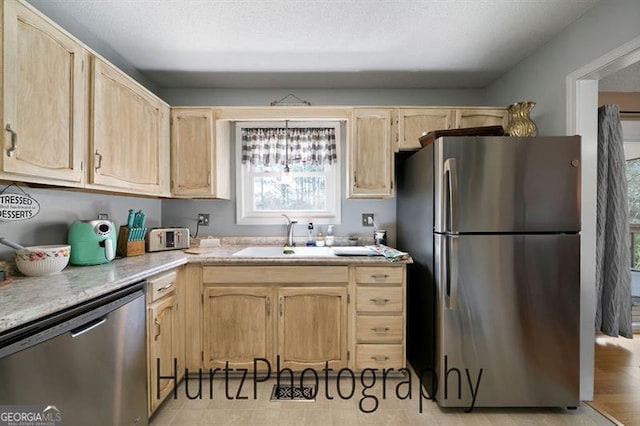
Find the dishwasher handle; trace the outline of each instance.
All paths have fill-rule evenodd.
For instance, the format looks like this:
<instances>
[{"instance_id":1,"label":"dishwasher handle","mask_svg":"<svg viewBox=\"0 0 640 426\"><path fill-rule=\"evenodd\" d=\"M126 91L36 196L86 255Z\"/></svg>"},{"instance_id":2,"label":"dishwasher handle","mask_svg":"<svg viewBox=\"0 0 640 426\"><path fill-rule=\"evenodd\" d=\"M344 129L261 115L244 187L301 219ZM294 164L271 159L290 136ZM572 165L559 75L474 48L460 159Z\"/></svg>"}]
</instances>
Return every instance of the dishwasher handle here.
<instances>
[{"instance_id":1,"label":"dishwasher handle","mask_svg":"<svg viewBox=\"0 0 640 426\"><path fill-rule=\"evenodd\" d=\"M71 338L75 338L89 331L98 327L103 324L107 322L107 318L106 316L96 319L82 326L70 331Z\"/></svg>"}]
</instances>

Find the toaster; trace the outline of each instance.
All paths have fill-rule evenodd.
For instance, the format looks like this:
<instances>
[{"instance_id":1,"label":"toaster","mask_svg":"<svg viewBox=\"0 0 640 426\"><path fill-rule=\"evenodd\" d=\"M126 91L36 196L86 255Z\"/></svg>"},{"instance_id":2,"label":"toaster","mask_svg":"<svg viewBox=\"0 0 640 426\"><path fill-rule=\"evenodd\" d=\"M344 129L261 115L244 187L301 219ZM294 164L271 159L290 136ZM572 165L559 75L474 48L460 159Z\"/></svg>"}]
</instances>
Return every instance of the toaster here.
<instances>
[{"instance_id":1,"label":"toaster","mask_svg":"<svg viewBox=\"0 0 640 426\"><path fill-rule=\"evenodd\" d=\"M147 233L145 237L145 247L147 252L152 252L168 250L183 249L189 248L190 238L189 228L152 228Z\"/></svg>"},{"instance_id":2,"label":"toaster","mask_svg":"<svg viewBox=\"0 0 640 426\"><path fill-rule=\"evenodd\" d=\"M68 243L71 247L70 259L70 263L74 265L94 265L107 263L115 258L116 246L116 237L115 224L108 220L99 219L97 220L78 220L72 223L69 229L68 236Z\"/></svg>"}]
</instances>

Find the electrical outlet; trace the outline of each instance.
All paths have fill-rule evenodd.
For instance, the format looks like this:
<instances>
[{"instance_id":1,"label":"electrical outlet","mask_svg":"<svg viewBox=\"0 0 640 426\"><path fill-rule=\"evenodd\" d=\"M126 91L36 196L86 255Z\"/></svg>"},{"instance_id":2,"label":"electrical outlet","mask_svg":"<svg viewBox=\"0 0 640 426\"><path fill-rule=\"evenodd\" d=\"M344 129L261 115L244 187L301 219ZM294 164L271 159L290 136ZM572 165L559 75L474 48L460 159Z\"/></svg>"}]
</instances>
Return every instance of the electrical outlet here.
<instances>
[{"instance_id":1,"label":"electrical outlet","mask_svg":"<svg viewBox=\"0 0 640 426\"><path fill-rule=\"evenodd\" d=\"M362 226L366 227L370 227L374 226L374 214L372 213L363 213L362 216Z\"/></svg>"},{"instance_id":2,"label":"electrical outlet","mask_svg":"<svg viewBox=\"0 0 640 426\"><path fill-rule=\"evenodd\" d=\"M209 221L210 215L208 214L200 213L201 214L198 214L197 222L198 220L198 225L203 226L207 226L209 225Z\"/></svg>"}]
</instances>

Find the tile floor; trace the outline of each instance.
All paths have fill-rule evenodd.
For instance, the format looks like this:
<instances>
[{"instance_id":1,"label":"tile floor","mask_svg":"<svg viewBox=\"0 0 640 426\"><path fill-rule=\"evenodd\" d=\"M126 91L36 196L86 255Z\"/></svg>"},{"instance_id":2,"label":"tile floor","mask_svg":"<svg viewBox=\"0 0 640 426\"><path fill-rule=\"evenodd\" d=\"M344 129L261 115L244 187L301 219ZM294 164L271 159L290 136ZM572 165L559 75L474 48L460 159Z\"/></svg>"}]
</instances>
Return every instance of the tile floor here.
<instances>
[{"instance_id":1,"label":"tile floor","mask_svg":"<svg viewBox=\"0 0 640 426\"><path fill-rule=\"evenodd\" d=\"M328 395L334 399L327 399L326 381L320 380L316 402L270 401L272 387L275 379L257 384L255 400L253 393L253 380L246 379L240 394L249 398L245 400L226 398L225 393L235 398L241 379L230 379L227 386L224 380L202 381L202 398L190 399L186 396L185 380L178 386L178 399L168 398L151 419L151 426L172 425L338 425L483 425L491 426L504 425L612 425L612 423L583 402L576 410L554 409L476 409L466 414L463 409L440 409L435 402L423 400L423 412L419 413L419 403L417 381L413 379L412 398L404 400L397 398L395 392L397 386L406 378L387 379L386 399L382 399L382 385L380 380L369 390L379 401L379 407L372 413L363 413L359 406L363 390L358 377L353 398L343 400L338 397L335 378L330 378ZM191 396L197 395L198 380L191 378L188 383L188 391ZM340 381L342 394L346 397L351 390L351 379ZM363 401L363 408L370 411L374 408L373 397ZM399 389L400 396L408 393L408 385L401 385ZM214 392L211 398L210 389Z\"/></svg>"}]
</instances>

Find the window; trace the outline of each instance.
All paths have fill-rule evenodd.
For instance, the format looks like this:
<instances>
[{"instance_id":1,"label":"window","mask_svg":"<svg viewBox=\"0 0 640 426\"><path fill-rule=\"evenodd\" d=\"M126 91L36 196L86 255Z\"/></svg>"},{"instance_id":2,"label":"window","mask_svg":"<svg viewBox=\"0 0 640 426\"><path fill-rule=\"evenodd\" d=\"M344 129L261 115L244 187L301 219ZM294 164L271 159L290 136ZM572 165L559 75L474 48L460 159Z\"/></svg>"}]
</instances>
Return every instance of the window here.
<instances>
[{"instance_id":1,"label":"window","mask_svg":"<svg viewBox=\"0 0 640 426\"><path fill-rule=\"evenodd\" d=\"M285 213L299 222L312 222L320 224L333 224L340 223L340 167L339 158L341 134L341 124L337 122L240 122L236 123L236 151L237 165L236 182L237 204L236 215L238 224L282 224L284 220L281 215Z\"/></svg>"}]
</instances>

